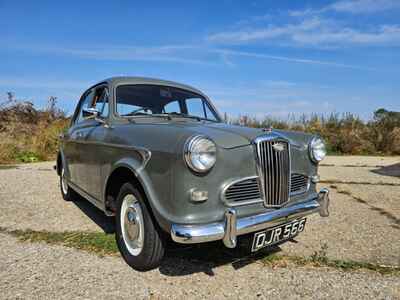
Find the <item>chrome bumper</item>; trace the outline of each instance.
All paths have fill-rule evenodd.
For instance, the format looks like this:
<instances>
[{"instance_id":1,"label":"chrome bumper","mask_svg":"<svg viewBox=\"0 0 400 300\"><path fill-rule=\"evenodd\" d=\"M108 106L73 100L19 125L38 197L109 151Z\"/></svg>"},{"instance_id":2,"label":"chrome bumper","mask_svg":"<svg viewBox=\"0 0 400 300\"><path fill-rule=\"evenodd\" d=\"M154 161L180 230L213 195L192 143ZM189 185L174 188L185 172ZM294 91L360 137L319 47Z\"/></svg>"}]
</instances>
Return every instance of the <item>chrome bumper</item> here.
<instances>
[{"instance_id":1,"label":"chrome bumper","mask_svg":"<svg viewBox=\"0 0 400 300\"><path fill-rule=\"evenodd\" d=\"M248 233L259 231L277 225L282 224L294 219L301 218L307 215L318 212L322 217L326 217L330 214L328 210L329 204L329 191L323 188L319 193L318 197L309 201L297 204L287 207L248 217L237 218L235 208L229 208L225 213L225 218L223 222L219 222L199 225L189 225L173 224L171 230L172 239L176 242L186 244L207 242L211 241L222 240L226 247L231 248L236 247L237 237Z\"/></svg>"}]
</instances>

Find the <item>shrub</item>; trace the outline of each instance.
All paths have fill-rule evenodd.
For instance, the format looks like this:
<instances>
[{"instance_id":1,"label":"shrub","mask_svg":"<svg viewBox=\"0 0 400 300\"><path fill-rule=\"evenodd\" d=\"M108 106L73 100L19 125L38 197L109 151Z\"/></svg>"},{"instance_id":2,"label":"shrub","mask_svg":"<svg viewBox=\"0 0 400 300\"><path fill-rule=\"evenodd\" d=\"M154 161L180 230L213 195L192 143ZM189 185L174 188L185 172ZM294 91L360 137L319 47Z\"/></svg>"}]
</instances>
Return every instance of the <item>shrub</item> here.
<instances>
[{"instance_id":1,"label":"shrub","mask_svg":"<svg viewBox=\"0 0 400 300\"><path fill-rule=\"evenodd\" d=\"M400 154L400 113L379 109L374 114L374 118L366 123L356 115L349 113L341 114L333 113L329 115L319 115L315 114L298 116L291 115L285 120L275 118L267 116L261 120L247 115L243 115L237 119L224 115L225 121L232 124L261 128L272 127L278 129L302 131L321 135L327 143L328 153L349 154L358 154L381 155ZM46 108L41 110L36 109L32 103L28 101L16 100L12 93L8 93L8 97L6 101L0 104L0 163L23 162L32 162L43 160L54 159L57 152L59 141L58 135L68 126L69 120L63 111L57 107L57 97L50 97Z\"/></svg>"},{"instance_id":2,"label":"shrub","mask_svg":"<svg viewBox=\"0 0 400 300\"><path fill-rule=\"evenodd\" d=\"M290 115L287 120L282 120L267 116L264 119L260 120L247 116L242 116L237 119L228 119L230 123L240 125L255 127L272 127L278 129L285 129L319 134L325 139L329 153L346 154L379 155L383 154L387 155L396 154L400 154L400 113L388 111L384 109L378 109L374 114L373 120L366 122L362 120L356 115L349 113L341 114L333 113L329 115L323 115L311 114L310 116L304 115L297 117Z\"/></svg>"},{"instance_id":3,"label":"shrub","mask_svg":"<svg viewBox=\"0 0 400 300\"><path fill-rule=\"evenodd\" d=\"M58 138L59 134L65 129L69 121L65 116L64 112L57 107L55 97L50 97L46 108L42 110L37 110L31 102L15 100L13 94L9 93L7 101L0 104L0 163L21 162L34 162L42 160L53 159L57 152L59 139Z\"/></svg>"}]
</instances>

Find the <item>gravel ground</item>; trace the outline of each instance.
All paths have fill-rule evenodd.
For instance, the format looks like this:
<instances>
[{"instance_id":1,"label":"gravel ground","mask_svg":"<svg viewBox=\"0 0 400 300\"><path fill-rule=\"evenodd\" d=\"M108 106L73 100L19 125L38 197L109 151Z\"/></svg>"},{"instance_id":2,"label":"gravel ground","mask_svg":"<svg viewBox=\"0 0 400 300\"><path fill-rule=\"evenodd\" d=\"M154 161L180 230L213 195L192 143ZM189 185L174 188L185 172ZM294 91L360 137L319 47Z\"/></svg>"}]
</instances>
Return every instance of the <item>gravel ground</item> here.
<instances>
[{"instance_id":1,"label":"gravel ground","mask_svg":"<svg viewBox=\"0 0 400 300\"><path fill-rule=\"evenodd\" d=\"M144 273L133 271L118 257L101 258L78 250L38 243L22 243L7 235L0 234L0 298L124 298L240 298L268 298L275 297L297 299L303 298L362 299L400 299L400 277L383 275L370 271L345 272L331 268L296 267L276 268L265 267L259 262L245 262L227 258L225 262L202 261L194 254L193 259L181 258L179 251L167 257L159 269ZM331 217L322 219L316 216L310 217L305 232L296 238L296 243L287 243L281 246L282 253L300 256L309 256L326 244L328 257L332 258L376 263L400 267L400 177L399 157L328 157L320 171L322 180L367 182L376 184L334 184L336 188L331 189ZM27 229L55 231L83 230L88 231L109 231L112 222L86 202L69 203L63 202L59 193L58 179L52 167L53 163L46 162L9 168L0 167L0 226L12 229ZM377 185L382 182L396 184L392 186Z\"/></svg>"},{"instance_id":2,"label":"gravel ground","mask_svg":"<svg viewBox=\"0 0 400 300\"><path fill-rule=\"evenodd\" d=\"M53 168L54 162L45 162L26 165L20 165L16 168L0 168L0 226L12 229L26 229L56 231L71 231L75 230L88 231L102 231L101 227L84 213L95 209L88 203L82 202L70 203L63 201L60 194L59 185L59 180ZM81 210L77 205L85 206ZM94 219L97 214L91 214Z\"/></svg>"},{"instance_id":3,"label":"gravel ground","mask_svg":"<svg viewBox=\"0 0 400 300\"><path fill-rule=\"evenodd\" d=\"M253 298L319 299L323 298L336 299L379 299L400 298L400 277L384 276L370 272L344 272L323 268L281 268L273 269L265 267L258 263L252 263L236 269L229 264L224 265L208 270L202 270L197 263L177 258L167 258L164 264L158 270L142 273L131 270L121 259L112 257L102 258L67 248L42 244L17 243L13 238L0 234L1 247L0 252L0 283L2 292L0 298L61 299L92 298L90 299L161 298L197 299L204 298L240 298L244 299Z\"/></svg>"}]
</instances>

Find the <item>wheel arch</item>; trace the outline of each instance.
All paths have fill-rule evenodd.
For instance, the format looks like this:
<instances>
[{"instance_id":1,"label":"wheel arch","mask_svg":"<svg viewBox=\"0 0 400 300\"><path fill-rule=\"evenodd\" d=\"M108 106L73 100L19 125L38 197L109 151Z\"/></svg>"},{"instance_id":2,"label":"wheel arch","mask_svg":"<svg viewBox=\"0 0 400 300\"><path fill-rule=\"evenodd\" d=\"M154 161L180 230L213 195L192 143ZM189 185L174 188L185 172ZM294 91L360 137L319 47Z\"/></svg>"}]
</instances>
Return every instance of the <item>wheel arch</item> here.
<instances>
[{"instance_id":1,"label":"wheel arch","mask_svg":"<svg viewBox=\"0 0 400 300\"><path fill-rule=\"evenodd\" d=\"M56 169L57 175L61 176L61 170L63 166L65 167L65 171L68 176L69 174L69 170L63 153L60 149L57 155L56 164Z\"/></svg>"},{"instance_id":2,"label":"wheel arch","mask_svg":"<svg viewBox=\"0 0 400 300\"><path fill-rule=\"evenodd\" d=\"M56 163L56 167L57 175L61 176L59 175L61 175L62 159L61 152L58 152L57 157Z\"/></svg>"},{"instance_id":3,"label":"wheel arch","mask_svg":"<svg viewBox=\"0 0 400 300\"><path fill-rule=\"evenodd\" d=\"M164 224L165 224L165 220L161 215L157 208L158 207L154 200L154 194L152 191L151 183L145 171L137 165L135 161L128 159L115 164L105 181L104 192L104 203L105 213L108 215L114 215L116 208L116 200L120 189L124 183L129 182L133 183L143 193L146 206L148 209L152 218L155 223L166 231Z\"/></svg>"}]
</instances>

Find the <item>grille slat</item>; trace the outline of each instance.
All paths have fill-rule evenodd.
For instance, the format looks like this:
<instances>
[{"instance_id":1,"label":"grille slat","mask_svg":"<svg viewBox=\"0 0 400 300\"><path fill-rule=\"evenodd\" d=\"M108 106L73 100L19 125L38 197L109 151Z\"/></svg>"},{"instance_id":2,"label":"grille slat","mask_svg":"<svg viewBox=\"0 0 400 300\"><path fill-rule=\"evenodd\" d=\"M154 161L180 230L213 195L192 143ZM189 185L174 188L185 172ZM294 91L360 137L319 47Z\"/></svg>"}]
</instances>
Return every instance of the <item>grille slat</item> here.
<instances>
[{"instance_id":1,"label":"grille slat","mask_svg":"<svg viewBox=\"0 0 400 300\"><path fill-rule=\"evenodd\" d=\"M235 203L237 204L244 203L248 201L259 200L261 201L261 190L258 183L258 178L255 177L250 179L246 179L237 182L229 186L225 191L224 195L225 199L231 203ZM290 195L295 195L303 193L308 190L309 182L309 178L306 176L301 174L293 173L291 176ZM283 199L289 195L289 192L286 188L281 190ZM282 182L286 182L288 179L288 174L283 173ZM289 162L284 160L286 159L284 154L282 158L282 166ZM279 203L278 201L273 203Z\"/></svg>"},{"instance_id":2,"label":"grille slat","mask_svg":"<svg viewBox=\"0 0 400 300\"><path fill-rule=\"evenodd\" d=\"M308 190L309 183L309 179L307 176L300 174L292 174L291 181L291 193L293 194L297 194L302 193Z\"/></svg>"},{"instance_id":3,"label":"grille slat","mask_svg":"<svg viewBox=\"0 0 400 300\"><path fill-rule=\"evenodd\" d=\"M257 160L260 180L263 184L263 189L265 206L276 207L282 206L284 204L289 200L289 175L290 171L289 156L289 146L286 141L274 140L262 140L260 141L256 141L257 156Z\"/></svg>"},{"instance_id":4,"label":"grille slat","mask_svg":"<svg viewBox=\"0 0 400 300\"><path fill-rule=\"evenodd\" d=\"M225 199L230 202L235 203L261 199L260 189L259 187L257 178L253 178L249 179L246 179L235 183L229 186L225 191Z\"/></svg>"},{"instance_id":5,"label":"grille slat","mask_svg":"<svg viewBox=\"0 0 400 300\"><path fill-rule=\"evenodd\" d=\"M259 190L257 189L258 190L248 191L237 191L233 193L226 193L226 197L228 198L231 197L235 197L237 195L259 195Z\"/></svg>"}]
</instances>

